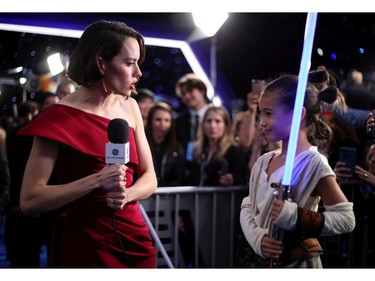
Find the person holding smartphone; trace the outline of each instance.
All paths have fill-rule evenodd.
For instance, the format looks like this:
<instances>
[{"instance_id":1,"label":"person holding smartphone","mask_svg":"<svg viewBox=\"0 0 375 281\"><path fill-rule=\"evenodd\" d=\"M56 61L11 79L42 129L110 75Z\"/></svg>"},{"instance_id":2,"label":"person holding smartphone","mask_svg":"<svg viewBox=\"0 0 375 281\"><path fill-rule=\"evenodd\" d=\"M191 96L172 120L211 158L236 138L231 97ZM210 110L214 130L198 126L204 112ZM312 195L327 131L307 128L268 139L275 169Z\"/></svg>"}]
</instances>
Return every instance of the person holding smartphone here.
<instances>
[{"instance_id":1,"label":"person holding smartphone","mask_svg":"<svg viewBox=\"0 0 375 281\"><path fill-rule=\"evenodd\" d=\"M364 168L359 165L354 165L354 172L357 180L355 182L351 181L352 177L351 168L347 166L344 162L338 161L334 167L334 171L336 175L336 179L345 193L351 193L354 198L354 202L357 225L354 235L361 238L366 247L365 251L367 251L366 256L367 263L366 267L371 268L375 267L375 244L371 239L367 239L367 237L372 237L375 233L375 154L375 144L373 144L368 151L367 156L367 162L368 168ZM363 247L355 247L354 254L357 258L354 260L360 260L363 256ZM359 252L355 250L359 248Z\"/></svg>"},{"instance_id":2,"label":"person holding smartphone","mask_svg":"<svg viewBox=\"0 0 375 281\"><path fill-rule=\"evenodd\" d=\"M243 111L241 121L241 125L238 130L237 137L236 141L238 146L246 152L248 151L250 147L253 142L255 137L258 130L258 113L259 99L260 95L264 88L265 84L265 80L253 79L251 83L251 92L248 93L246 98L247 110Z\"/></svg>"}]
</instances>

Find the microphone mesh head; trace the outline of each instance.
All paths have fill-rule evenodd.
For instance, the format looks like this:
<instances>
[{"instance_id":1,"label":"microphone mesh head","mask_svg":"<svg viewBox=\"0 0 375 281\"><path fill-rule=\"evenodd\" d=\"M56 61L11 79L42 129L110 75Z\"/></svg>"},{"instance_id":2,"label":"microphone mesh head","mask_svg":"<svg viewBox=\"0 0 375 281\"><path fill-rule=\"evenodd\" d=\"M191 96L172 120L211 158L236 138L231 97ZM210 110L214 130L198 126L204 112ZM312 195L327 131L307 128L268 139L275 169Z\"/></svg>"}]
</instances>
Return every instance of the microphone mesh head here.
<instances>
[{"instance_id":1,"label":"microphone mesh head","mask_svg":"<svg viewBox=\"0 0 375 281\"><path fill-rule=\"evenodd\" d=\"M128 142L129 134L129 126L127 121L123 119L119 118L115 118L110 121L108 125L108 138L109 142L114 143L126 143Z\"/></svg>"}]
</instances>

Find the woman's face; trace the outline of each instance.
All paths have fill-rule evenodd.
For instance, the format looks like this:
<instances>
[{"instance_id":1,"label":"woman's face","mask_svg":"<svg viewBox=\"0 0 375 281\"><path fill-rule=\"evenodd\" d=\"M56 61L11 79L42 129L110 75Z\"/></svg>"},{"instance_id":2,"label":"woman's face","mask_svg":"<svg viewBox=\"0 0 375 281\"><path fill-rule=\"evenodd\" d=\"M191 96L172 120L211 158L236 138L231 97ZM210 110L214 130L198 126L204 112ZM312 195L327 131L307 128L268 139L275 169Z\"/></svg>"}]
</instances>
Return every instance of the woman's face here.
<instances>
[{"instance_id":1,"label":"woman's face","mask_svg":"<svg viewBox=\"0 0 375 281\"><path fill-rule=\"evenodd\" d=\"M149 112L150 108L153 106L154 102L152 98L145 98L141 100L138 103L143 119L147 119Z\"/></svg>"},{"instance_id":2,"label":"woman's face","mask_svg":"<svg viewBox=\"0 0 375 281\"><path fill-rule=\"evenodd\" d=\"M213 111L209 111L207 114L205 119L203 123L204 128L203 126L204 133L207 137L209 139L214 141L218 141L224 136L225 130L225 123L223 117L218 113Z\"/></svg>"},{"instance_id":3,"label":"woman's face","mask_svg":"<svg viewBox=\"0 0 375 281\"><path fill-rule=\"evenodd\" d=\"M109 91L125 96L130 96L132 91L135 91L136 85L138 81L142 74L138 65L138 61L140 57L140 48L137 40L130 37L123 41L123 46L119 54L113 57L111 61L103 63L103 78L107 87Z\"/></svg>"},{"instance_id":4,"label":"woman's face","mask_svg":"<svg viewBox=\"0 0 375 281\"><path fill-rule=\"evenodd\" d=\"M262 128L264 133L269 141L276 142L282 140L288 140L290 132L292 119L293 115L293 111L289 110L283 105L279 101L275 94L269 95L262 95L259 100L260 118L260 124Z\"/></svg>"},{"instance_id":5,"label":"woman's face","mask_svg":"<svg viewBox=\"0 0 375 281\"><path fill-rule=\"evenodd\" d=\"M171 114L167 111L165 110L159 109L154 112L154 115L151 124L154 138L160 140L164 140L169 132L171 128L172 124L172 118Z\"/></svg>"}]
</instances>

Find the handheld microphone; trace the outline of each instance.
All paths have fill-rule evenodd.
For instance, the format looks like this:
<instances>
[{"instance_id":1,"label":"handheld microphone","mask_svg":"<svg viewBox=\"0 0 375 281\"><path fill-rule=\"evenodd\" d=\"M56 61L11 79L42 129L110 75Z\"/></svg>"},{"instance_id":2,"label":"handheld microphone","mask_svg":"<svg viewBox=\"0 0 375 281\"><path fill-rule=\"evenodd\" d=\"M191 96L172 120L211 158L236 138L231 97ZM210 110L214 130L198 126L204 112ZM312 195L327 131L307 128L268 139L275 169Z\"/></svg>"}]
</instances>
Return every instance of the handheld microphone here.
<instances>
[{"instance_id":1,"label":"handheld microphone","mask_svg":"<svg viewBox=\"0 0 375 281\"><path fill-rule=\"evenodd\" d=\"M106 143L106 164L126 164L129 162L129 158L130 152L128 139L129 137L129 126L127 121L123 119L119 118L115 118L110 121L108 125L108 137L109 143Z\"/></svg>"},{"instance_id":2,"label":"handheld microphone","mask_svg":"<svg viewBox=\"0 0 375 281\"><path fill-rule=\"evenodd\" d=\"M128 139L129 137L129 126L127 121L123 119L119 118L115 118L110 121L108 125L108 137L109 143L106 143L106 164L127 164L129 161L129 154L130 156ZM114 230L120 246L130 267L133 267L132 263L127 254L124 246L120 238L118 233L115 219L116 211L115 209L112 209L112 222Z\"/></svg>"}]
</instances>

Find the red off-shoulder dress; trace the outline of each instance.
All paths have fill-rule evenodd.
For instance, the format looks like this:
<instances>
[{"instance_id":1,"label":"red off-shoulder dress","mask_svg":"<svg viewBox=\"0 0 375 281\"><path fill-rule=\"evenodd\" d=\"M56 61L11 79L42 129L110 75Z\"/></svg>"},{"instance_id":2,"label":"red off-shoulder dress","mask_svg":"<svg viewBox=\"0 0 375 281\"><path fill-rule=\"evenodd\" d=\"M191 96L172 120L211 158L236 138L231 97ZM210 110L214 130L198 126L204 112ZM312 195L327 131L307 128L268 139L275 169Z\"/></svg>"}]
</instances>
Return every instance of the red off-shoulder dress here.
<instances>
[{"instance_id":1,"label":"red off-shoulder dress","mask_svg":"<svg viewBox=\"0 0 375 281\"><path fill-rule=\"evenodd\" d=\"M149 233L149 229L145 223L139 208L138 202L129 203L115 213L115 223L117 230L116 234L112 221L112 211L106 203L106 194L99 189L67 205L63 215L59 217L59 226L63 218L63 226L53 237L53 252L58 254L57 266L64 268L124 268L128 267L143 268L150 268L155 267L155 251ZM48 138L59 142L63 144L58 156L55 166L59 184L62 184L77 180L101 170L105 165L105 145L108 141L107 131L109 119L65 105L56 104L51 106L33 121L19 132L20 135L30 135ZM139 163L137 149L134 139L134 129L130 128L129 136L130 152L130 160L126 174L126 188L133 184L134 172ZM117 234L125 251L121 248Z\"/></svg>"}]
</instances>

